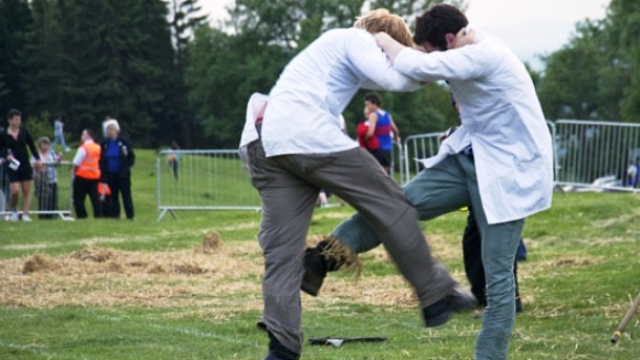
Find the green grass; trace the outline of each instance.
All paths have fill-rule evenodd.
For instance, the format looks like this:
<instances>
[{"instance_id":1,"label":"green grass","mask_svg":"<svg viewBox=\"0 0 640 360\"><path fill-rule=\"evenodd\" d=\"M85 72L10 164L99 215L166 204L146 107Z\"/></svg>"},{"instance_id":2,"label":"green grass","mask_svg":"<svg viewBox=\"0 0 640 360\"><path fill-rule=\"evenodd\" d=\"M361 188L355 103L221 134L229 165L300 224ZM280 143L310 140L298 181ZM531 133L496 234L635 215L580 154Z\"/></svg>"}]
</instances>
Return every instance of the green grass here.
<instances>
[{"instance_id":1,"label":"green grass","mask_svg":"<svg viewBox=\"0 0 640 360\"><path fill-rule=\"evenodd\" d=\"M557 193L552 209L528 219L524 235L529 246L529 259L520 266L522 292L526 311L518 317L510 349L510 359L640 359L640 316L636 315L618 345L613 346L607 341L628 307L631 299L639 290L640 196L628 194ZM194 297L198 305L152 306L142 301L113 306L96 304L47 307L29 307L10 305L7 293L0 289L0 359L260 359L266 352L266 336L254 327L260 314L257 309L242 310L244 304L259 298L260 293L243 291L219 293L214 290L218 284L211 283L209 292L182 295L182 299ZM157 224L155 162L155 153L140 150L133 177L134 201L137 215L135 221L94 220L67 222L0 223L0 276L16 273L15 264L37 252L55 256L79 250L89 244L132 251L162 253L195 248L200 245L204 234L213 230L220 232L226 247L254 245L260 214L253 212L178 212L178 221L167 217ZM423 328L417 310L406 306L369 306L357 297L341 297L334 301L321 301L333 295L323 293L319 300L304 298L309 310L304 312L303 327L306 337L339 336L388 336L391 340L378 344L348 344L341 348L305 346L303 358L336 360L471 359L476 335L482 323L468 314L460 314L444 327L428 330ZM467 213L457 212L424 224L426 233L434 240L434 250L458 278L462 280L460 238ZM310 234L325 234L353 211L346 207L317 210ZM223 170L233 175L219 184L225 191L217 195L204 184L201 189L192 189L194 197L220 201L222 195L250 191L230 170ZM387 278L396 272L393 265L377 256L364 256L363 281ZM237 310L205 305L209 296L213 299L224 298L238 304ZM176 281L176 289L191 281L205 284L215 281L207 275L194 275ZM127 276L107 274L102 281L127 282ZM237 256L259 260L256 246ZM347 281L349 275L335 274L328 281ZM259 278L248 272L243 278L258 284ZM12 275L27 281L31 275ZM150 286L161 277L149 277ZM87 283L85 291L100 283ZM204 168L209 159L199 159Z\"/></svg>"}]
</instances>

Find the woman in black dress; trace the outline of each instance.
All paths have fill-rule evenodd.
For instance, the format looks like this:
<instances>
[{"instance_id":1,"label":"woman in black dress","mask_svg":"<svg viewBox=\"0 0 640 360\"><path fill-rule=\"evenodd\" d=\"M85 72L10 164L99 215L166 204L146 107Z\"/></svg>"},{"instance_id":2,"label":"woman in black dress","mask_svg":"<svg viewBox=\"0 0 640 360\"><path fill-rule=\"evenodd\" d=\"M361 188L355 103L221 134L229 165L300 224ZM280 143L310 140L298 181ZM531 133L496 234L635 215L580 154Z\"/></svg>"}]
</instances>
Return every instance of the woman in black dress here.
<instances>
[{"instance_id":1,"label":"woman in black dress","mask_svg":"<svg viewBox=\"0 0 640 360\"><path fill-rule=\"evenodd\" d=\"M33 170L29 162L30 157L27 148L31 151L31 155L37 160L34 163L36 167L42 166L39 153L36 148L32 137L26 129L21 128L21 112L17 110L10 110L7 117L8 121L8 128L0 134L0 147L3 157L7 159L7 174L10 184L10 204L12 213L11 218L12 221L31 221L29 214L31 203L31 182L33 179ZM20 215L17 208L20 190L22 190L23 198L23 210Z\"/></svg>"}]
</instances>

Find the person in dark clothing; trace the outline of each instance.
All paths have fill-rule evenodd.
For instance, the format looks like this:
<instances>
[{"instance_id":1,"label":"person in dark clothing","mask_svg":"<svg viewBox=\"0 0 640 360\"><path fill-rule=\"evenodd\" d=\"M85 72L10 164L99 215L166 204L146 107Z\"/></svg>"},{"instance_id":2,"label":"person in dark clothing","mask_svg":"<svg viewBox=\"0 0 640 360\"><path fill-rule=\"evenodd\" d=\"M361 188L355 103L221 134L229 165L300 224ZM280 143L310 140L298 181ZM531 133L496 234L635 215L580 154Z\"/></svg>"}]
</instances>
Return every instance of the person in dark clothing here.
<instances>
[{"instance_id":1,"label":"person in dark clothing","mask_svg":"<svg viewBox=\"0 0 640 360\"><path fill-rule=\"evenodd\" d=\"M390 171L393 143L393 141L400 142L399 131L389 112L381 108L382 100L381 96L376 93L366 93L364 102L368 125L365 140L376 137L378 141L378 147L375 149L369 149L371 153L385 170L388 175Z\"/></svg>"},{"instance_id":2,"label":"person in dark clothing","mask_svg":"<svg viewBox=\"0 0 640 360\"><path fill-rule=\"evenodd\" d=\"M85 205L85 200L88 194L93 208L94 218L99 218L103 216L102 209L99 199L98 186L101 175L100 174L99 162L101 149L99 145L94 142L92 130L86 129L82 131L81 139L82 143L77 152L73 160L74 170L73 188L72 189L74 207L76 211L76 215L78 219L86 219L88 216Z\"/></svg>"},{"instance_id":3,"label":"person in dark clothing","mask_svg":"<svg viewBox=\"0 0 640 360\"><path fill-rule=\"evenodd\" d=\"M107 207L108 209L107 217L120 218L120 201L119 196L121 195L127 219L134 220L134 210L131 192L131 168L134 164L135 160L135 155L130 141L120 135L120 128L116 119L108 119L104 124L106 139L102 142L101 147L102 148L100 161L101 177L101 182L108 185L111 191L110 200Z\"/></svg>"},{"instance_id":4,"label":"person in dark clothing","mask_svg":"<svg viewBox=\"0 0 640 360\"><path fill-rule=\"evenodd\" d=\"M174 179L178 181L179 175L179 166L180 154L179 152L180 148L176 141L172 141L168 154L167 158L167 162L171 170L173 171Z\"/></svg>"},{"instance_id":5,"label":"person in dark clothing","mask_svg":"<svg viewBox=\"0 0 640 360\"><path fill-rule=\"evenodd\" d=\"M479 229L474 218L472 211L469 211L469 215L467 219L467 224L465 228L462 242L464 265L466 275L471 287L471 291L478 301L479 308L483 308L487 306L487 300L485 291L486 285L485 273L481 255L482 251L482 241ZM517 270L517 262L524 259L521 253L520 248L524 249L524 242L521 240L518 253L513 265L513 272L515 284L516 301L515 306L518 313L523 311L522 303L520 297ZM476 313L476 317L479 317L480 311Z\"/></svg>"},{"instance_id":6,"label":"person in dark clothing","mask_svg":"<svg viewBox=\"0 0 640 360\"><path fill-rule=\"evenodd\" d=\"M22 122L22 115L20 111L16 110L10 110L7 117L8 121L8 128L0 134L0 157L6 158L7 164L7 174L10 184L10 204L12 213L11 218L12 221L31 221L29 215L29 211L31 204L31 182L33 179L33 169L30 163L30 157L27 148L30 150L32 155L35 159L34 165L38 168L42 166L39 153L36 148L32 137L26 129L21 128ZM23 209L22 214L19 214L17 209L20 191L22 191L23 197Z\"/></svg>"}]
</instances>

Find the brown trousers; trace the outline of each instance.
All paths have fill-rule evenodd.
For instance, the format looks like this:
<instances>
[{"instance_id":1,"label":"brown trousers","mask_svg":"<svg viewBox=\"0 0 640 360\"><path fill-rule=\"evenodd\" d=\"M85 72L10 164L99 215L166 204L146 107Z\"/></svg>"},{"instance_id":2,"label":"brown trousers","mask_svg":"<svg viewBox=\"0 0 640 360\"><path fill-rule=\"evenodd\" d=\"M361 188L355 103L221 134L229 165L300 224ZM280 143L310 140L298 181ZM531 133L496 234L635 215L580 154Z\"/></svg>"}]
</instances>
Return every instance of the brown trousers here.
<instances>
[{"instance_id":1,"label":"brown trousers","mask_svg":"<svg viewBox=\"0 0 640 360\"><path fill-rule=\"evenodd\" d=\"M303 259L307 235L316 201L320 188L330 191L354 207L375 231L402 274L413 287L422 307L429 306L452 292L457 284L440 264L433 259L418 224L416 211L407 200L403 192L383 170L372 156L359 148L336 153L304 155L286 155L266 158L261 142L257 141L248 145L246 156L253 186L259 191L262 203L263 213L258 239L265 259L265 272L263 280L264 312L260 323L291 351L301 354L302 346L300 289L304 268Z\"/></svg>"}]
</instances>

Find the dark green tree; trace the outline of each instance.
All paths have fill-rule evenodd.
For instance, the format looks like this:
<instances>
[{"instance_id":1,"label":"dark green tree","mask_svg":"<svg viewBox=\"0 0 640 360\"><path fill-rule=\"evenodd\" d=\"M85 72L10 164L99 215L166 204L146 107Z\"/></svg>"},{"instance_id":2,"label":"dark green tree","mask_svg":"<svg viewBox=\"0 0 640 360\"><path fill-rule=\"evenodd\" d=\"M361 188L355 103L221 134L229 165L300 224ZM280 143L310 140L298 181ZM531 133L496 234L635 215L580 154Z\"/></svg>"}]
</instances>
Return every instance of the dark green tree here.
<instances>
[{"instance_id":1,"label":"dark green tree","mask_svg":"<svg viewBox=\"0 0 640 360\"><path fill-rule=\"evenodd\" d=\"M186 82L186 70L188 55L189 43L193 38L193 34L197 28L206 23L207 17L200 14L201 10L197 0L170 0L169 3L171 19L170 23L174 48L173 79L175 86L174 91L170 93L173 117L171 121L161 124L162 133L171 134L180 134L182 145L187 148L192 148L196 144L202 142L202 137L197 129L197 120L194 113L188 103L188 88ZM178 140L178 137L174 135L170 140Z\"/></svg>"},{"instance_id":2,"label":"dark green tree","mask_svg":"<svg viewBox=\"0 0 640 360\"><path fill-rule=\"evenodd\" d=\"M236 147L244 122L247 98L256 90L267 94L290 55L283 48L258 44L252 34L231 35L204 25L196 31L195 38L189 49L189 64L187 70L187 84L190 88L189 103L200 117L204 132L208 138L207 148Z\"/></svg>"},{"instance_id":3,"label":"dark green tree","mask_svg":"<svg viewBox=\"0 0 640 360\"><path fill-rule=\"evenodd\" d=\"M620 104L620 112L623 120L636 122L640 121L640 45L638 35L640 31L640 2L632 0L612 0L609 6L606 22L606 29L610 43L617 51L614 52L614 66L629 71L622 71L623 74L628 75L629 84L624 88L624 92Z\"/></svg>"},{"instance_id":4,"label":"dark green tree","mask_svg":"<svg viewBox=\"0 0 640 360\"><path fill-rule=\"evenodd\" d=\"M66 114L71 132L77 132L86 127L97 129L107 113L121 121L123 132L141 143L152 144L156 124L168 120L165 109L167 96L172 89L169 81L173 63L173 51L169 29L166 19L168 9L161 0L108 0L97 2L89 0L57 1L59 14L64 14L64 23L57 23L61 28L60 41L52 41L53 46L61 43L64 49L55 53L62 56L61 62L52 64L60 82L52 81L43 85L47 92L58 95L62 100L60 106L50 98L48 106ZM40 43L35 49L38 59L46 58L48 45Z\"/></svg>"},{"instance_id":5,"label":"dark green tree","mask_svg":"<svg viewBox=\"0 0 640 360\"><path fill-rule=\"evenodd\" d=\"M0 118L4 120L5 115L10 108L19 108L26 112L26 96L24 85L24 78L26 70L24 66L23 57L25 46L25 38L31 27L33 21L31 16L31 12L27 0L2 0L0 3L0 79L2 82L0 88Z\"/></svg>"},{"instance_id":6,"label":"dark green tree","mask_svg":"<svg viewBox=\"0 0 640 360\"><path fill-rule=\"evenodd\" d=\"M631 69L627 64L626 55L616 46L612 43L610 35L606 21L587 21L576 25L576 33L564 47L546 58L547 66L543 77L538 88L541 102L546 116L551 119L566 118L607 120L616 121L621 120L620 101L623 97L625 90L630 85Z\"/></svg>"},{"instance_id":7,"label":"dark green tree","mask_svg":"<svg viewBox=\"0 0 640 360\"><path fill-rule=\"evenodd\" d=\"M23 57L27 68L24 84L27 90L27 106L33 114L42 114L46 112L54 114L62 114L64 110L64 96L63 89L69 86L69 80L65 72L65 51L63 41L62 21L60 11L62 0L32 0L31 7L34 21L31 31L27 34L25 49Z\"/></svg>"}]
</instances>

